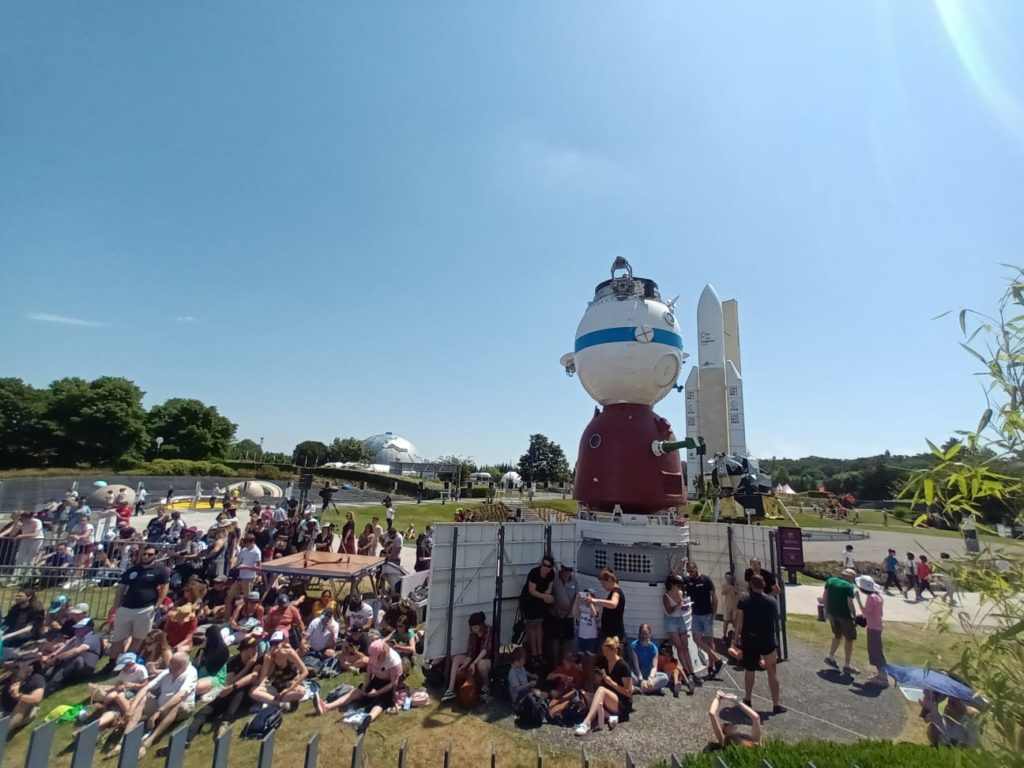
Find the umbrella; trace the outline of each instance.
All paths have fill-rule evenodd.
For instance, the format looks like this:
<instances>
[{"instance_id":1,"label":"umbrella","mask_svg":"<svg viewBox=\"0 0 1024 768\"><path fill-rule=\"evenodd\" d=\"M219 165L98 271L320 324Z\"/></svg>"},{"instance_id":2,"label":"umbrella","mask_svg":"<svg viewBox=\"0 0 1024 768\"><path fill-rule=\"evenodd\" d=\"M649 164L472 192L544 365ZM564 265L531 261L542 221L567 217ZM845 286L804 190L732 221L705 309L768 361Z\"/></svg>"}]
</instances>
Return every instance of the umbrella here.
<instances>
[{"instance_id":1,"label":"umbrella","mask_svg":"<svg viewBox=\"0 0 1024 768\"><path fill-rule=\"evenodd\" d=\"M886 672L894 678L899 684L926 690L931 690L939 694L967 701L973 701L976 697L975 692L969 687L959 682L948 675L939 671L912 666L896 665L886 665Z\"/></svg>"},{"instance_id":2,"label":"umbrella","mask_svg":"<svg viewBox=\"0 0 1024 768\"><path fill-rule=\"evenodd\" d=\"M109 484L106 481L102 480L98 480L93 483L93 486L99 488L105 487Z\"/></svg>"}]
</instances>

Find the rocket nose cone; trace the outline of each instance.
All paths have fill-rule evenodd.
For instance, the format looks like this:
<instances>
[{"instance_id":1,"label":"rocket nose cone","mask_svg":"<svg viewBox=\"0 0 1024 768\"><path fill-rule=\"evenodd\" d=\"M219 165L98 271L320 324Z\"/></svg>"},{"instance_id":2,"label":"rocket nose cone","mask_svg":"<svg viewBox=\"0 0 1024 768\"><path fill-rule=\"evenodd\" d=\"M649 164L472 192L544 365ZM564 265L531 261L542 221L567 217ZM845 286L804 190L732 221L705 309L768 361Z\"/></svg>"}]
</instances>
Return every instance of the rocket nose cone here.
<instances>
[{"instance_id":1,"label":"rocket nose cone","mask_svg":"<svg viewBox=\"0 0 1024 768\"><path fill-rule=\"evenodd\" d=\"M721 301L714 287L710 284L706 284L700 296L698 303L698 309L702 306L714 305L720 307L721 305Z\"/></svg>"}]
</instances>

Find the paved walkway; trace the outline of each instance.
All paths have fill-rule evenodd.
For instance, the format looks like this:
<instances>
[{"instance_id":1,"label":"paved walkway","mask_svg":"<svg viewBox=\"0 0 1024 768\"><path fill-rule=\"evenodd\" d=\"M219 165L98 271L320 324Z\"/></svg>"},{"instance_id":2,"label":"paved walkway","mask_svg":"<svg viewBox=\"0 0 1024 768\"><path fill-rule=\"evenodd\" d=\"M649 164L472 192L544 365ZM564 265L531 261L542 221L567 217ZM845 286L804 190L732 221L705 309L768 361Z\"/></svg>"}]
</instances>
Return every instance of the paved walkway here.
<instances>
[{"instance_id":1,"label":"paved walkway","mask_svg":"<svg viewBox=\"0 0 1024 768\"><path fill-rule=\"evenodd\" d=\"M939 597L933 600L926 598L916 603L911 595L909 600L896 593L890 596L884 595L884 617L886 621L894 621L925 624L944 608L944 592L938 592ZM822 594L822 586L798 585L785 587L786 608L789 615L817 616L817 600ZM990 624L992 621L981 615L978 594L969 593L957 595L958 610L965 611L978 623Z\"/></svg>"}]
</instances>

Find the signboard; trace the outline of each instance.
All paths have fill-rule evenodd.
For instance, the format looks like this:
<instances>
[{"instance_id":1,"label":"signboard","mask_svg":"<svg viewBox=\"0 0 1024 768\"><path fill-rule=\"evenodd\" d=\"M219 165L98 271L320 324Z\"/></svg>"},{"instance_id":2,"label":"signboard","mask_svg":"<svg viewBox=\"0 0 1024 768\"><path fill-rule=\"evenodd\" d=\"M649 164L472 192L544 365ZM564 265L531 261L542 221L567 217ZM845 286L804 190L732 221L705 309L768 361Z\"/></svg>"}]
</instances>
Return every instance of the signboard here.
<instances>
[{"instance_id":1,"label":"signboard","mask_svg":"<svg viewBox=\"0 0 1024 768\"><path fill-rule=\"evenodd\" d=\"M804 568L804 560L802 529L794 527L780 527L776 529L779 553L779 560L781 568Z\"/></svg>"}]
</instances>

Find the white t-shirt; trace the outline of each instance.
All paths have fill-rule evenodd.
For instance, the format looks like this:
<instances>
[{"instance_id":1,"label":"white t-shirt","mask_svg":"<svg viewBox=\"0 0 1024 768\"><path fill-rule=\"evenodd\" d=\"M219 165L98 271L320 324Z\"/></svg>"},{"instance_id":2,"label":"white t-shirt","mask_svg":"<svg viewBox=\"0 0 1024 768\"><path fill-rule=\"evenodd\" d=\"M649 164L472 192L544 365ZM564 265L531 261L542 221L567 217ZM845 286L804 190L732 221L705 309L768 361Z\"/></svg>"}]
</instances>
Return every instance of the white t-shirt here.
<instances>
[{"instance_id":1,"label":"white t-shirt","mask_svg":"<svg viewBox=\"0 0 1024 768\"><path fill-rule=\"evenodd\" d=\"M138 684L146 682L149 676L146 666L143 664L135 663L132 668L126 667L119 672L117 678L118 682L129 684Z\"/></svg>"},{"instance_id":2,"label":"white t-shirt","mask_svg":"<svg viewBox=\"0 0 1024 768\"><path fill-rule=\"evenodd\" d=\"M392 506L388 506L386 509L386 519L392 521L394 520L395 514L394 510Z\"/></svg>"},{"instance_id":3,"label":"white t-shirt","mask_svg":"<svg viewBox=\"0 0 1024 768\"><path fill-rule=\"evenodd\" d=\"M198 672L193 665L189 664L185 671L178 677L172 677L169 670L165 670L156 678L153 690L158 694L158 703L161 707L166 704L169 700L180 692L184 694L183 703L187 705L193 705L195 701L195 691L198 680Z\"/></svg>"},{"instance_id":4,"label":"white t-shirt","mask_svg":"<svg viewBox=\"0 0 1024 768\"><path fill-rule=\"evenodd\" d=\"M148 493L145 488L141 488L137 495L137 500L139 504L144 503L147 497Z\"/></svg>"},{"instance_id":5,"label":"white t-shirt","mask_svg":"<svg viewBox=\"0 0 1024 768\"><path fill-rule=\"evenodd\" d=\"M19 521L19 534L24 535L30 539L43 539L43 526L41 521L33 516L29 518L25 518Z\"/></svg>"},{"instance_id":6,"label":"white t-shirt","mask_svg":"<svg viewBox=\"0 0 1024 768\"><path fill-rule=\"evenodd\" d=\"M850 551L844 552L843 563L844 568L848 568L855 569L855 565L854 554Z\"/></svg>"},{"instance_id":7,"label":"white t-shirt","mask_svg":"<svg viewBox=\"0 0 1024 768\"><path fill-rule=\"evenodd\" d=\"M904 571L906 575L911 576L916 576L916 563L914 559L909 559L904 561Z\"/></svg>"},{"instance_id":8,"label":"white t-shirt","mask_svg":"<svg viewBox=\"0 0 1024 768\"><path fill-rule=\"evenodd\" d=\"M371 606L364 601L358 610L349 609L347 615L347 625L350 630L361 630L373 616L373 610Z\"/></svg>"},{"instance_id":9,"label":"white t-shirt","mask_svg":"<svg viewBox=\"0 0 1024 768\"><path fill-rule=\"evenodd\" d=\"M309 625L307 629L307 636L310 648L314 651L319 652L324 651L328 646L329 638L333 634L335 640L340 632L340 625L333 618L328 622L322 615L313 620Z\"/></svg>"},{"instance_id":10,"label":"white t-shirt","mask_svg":"<svg viewBox=\"0 0 1024 768\"><path fill-rule=\"evenodd\" d=\"M238 550L237 558L238 564L239 578L248 580L255 578L257 572L256 568L262 561L262 554L258 548L254 544L251 548L243 547Z\"/></svg>"},{"instance_id":11,"label":"white t-shirt","mask_svg":"<svg viewBox=\"0 0 1024 768\"><path fill-rule=\"evenodd\" d=\"M590 606L584 603L580 606L577 635L581 639L594 639L598 637L598 627L601 610L600 606Z\"/></svg>"}]
</instances>

